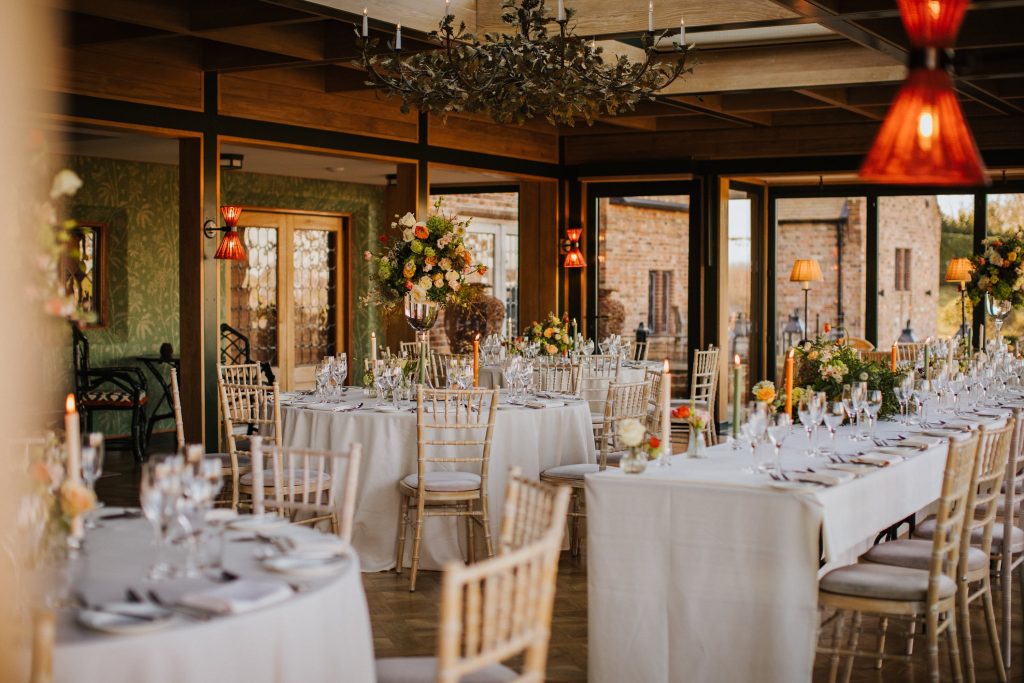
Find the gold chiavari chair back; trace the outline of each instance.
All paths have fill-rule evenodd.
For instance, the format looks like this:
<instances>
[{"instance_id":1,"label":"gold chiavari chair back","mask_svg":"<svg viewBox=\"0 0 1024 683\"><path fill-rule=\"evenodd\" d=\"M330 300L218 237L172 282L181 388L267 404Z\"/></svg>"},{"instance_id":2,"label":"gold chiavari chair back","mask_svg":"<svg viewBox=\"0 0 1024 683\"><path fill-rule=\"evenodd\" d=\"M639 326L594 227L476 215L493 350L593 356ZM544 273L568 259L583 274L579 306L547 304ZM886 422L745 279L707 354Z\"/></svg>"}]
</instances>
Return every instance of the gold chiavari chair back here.
<instances>
[{"instance_id":1,"label":"gold chiavari chair back","mask_svg":"<svg viewBox=\"0 0 1024 683\"><path fill-rule=\"evenodd\" d=\"M239 502L239 493L252 487L242 484L241 479L250 466L250 437L236 432L239 427L246 427L249 434L263 437L263 445L276 445L283 432L280 409L279 387L276 381L272 386L237 384L220 382L222 420L230 459L232 482L232 507L237 509Z\"/></svg>"},{"instance_id":2,"label":"gold chiavari chair back","mask_svg":"<svg viewBox=\"0 0 1024 683\"><path fill-rule=\"evenodd\" d=\"M266 510L274 510L290 518L297 524L314 525L325 520L330 522L332 532L347 542L351 542L356 496L361 458L361 445L352 443L347 450L331 452L276 446L263 446L262 437L254 435L251 448L253 480L252 484L254 513L259 514ZM265 456L271 460L266 470ZM265 496L267 489L273 494L269 497Z\"/></svg>"},{"instance_id":3,"label":"gold chiavari chair back","mask_svg":"<svg viewBox=\"0 0 1024 683\"><path fill-rule=\"evenodd\" d=\"M260 385L263 383L260 365L257 363L246 363L242 364L218 364L218 375L219 381L231 384L254 385Z\"/></svg>"},{"instance_id":4,"label":"gold chiavari chair back","mask_svg":"<svg viewBox=\"0 0 1024 683\"><path fill-rule=\"evenodd\" d=\"M897 361L899 365L906 364L916 364L920 356L923 352L924 347L924 343L912 342L908 343L897 343Z\"/></svg>"},{"instance_id":5,"label":"gold chiavari chair back","mask_svg":"<svg viewBox=\"0 0 1024 683\"><path fill-rule=\"evenodd\" d=\"M177 450L180 452L185 446L185 439L179 386L177 376L177 371L172 367L169 372L172 397L172 410L175 422L175 430Z\"/></svg>"},{"instance_id":6,"label":"gold chiavari chair back","mask_svg":"<svg viewBox=\"0 0 1024 683\"><path fill-rule=\"evenodd\" d=\"M661 387L663 375L662 371L654 368L647 368L645 371L645 380L650 386L650 390L648 398L648 409L646 425L649 432L657 434L660 433L661 423Z\"/></svg>"},{"instance_id":7,"label":"gold chiavari chair back","mask_svg":"<svg viewBox=\"0 0 1024 683\"><path fill-rule=\"evenodd\" d=\"M637 383L612 383L609 387L605 410L603 426L599 438L599 469L604 470L607 466L609 455L624 450L619 446L618 427L624 421L630 419L638 420L642 424L646 424L649 409L648 402L651 386L647 381Z\"/></svg>"},{"instance_id":8,"label":"gold chiavari chair back","mask_svg":"<svg viewBox=\"0 0 1024 683\"><path fill-rule=\"evenodd\" d=\"M414 592L419 562L423 523L428 516L462 517L466 520L470 560L475 558L474 523L482 528L488 556L493 555L489 518L487 487L489 464L499 391L490 389L450 390L426 389L422 386L417 389L417 471L398 482L402 498L396 553L396 570L402 572L407 527L412 524L414 528L410 582L410 590Z\"/></svg>"},{"instance_id":9,"label":"gold chiavari chair back","mask_svg":"<svg viewBox=\"0 0 1024 683\"><path fill-rule=\"evenodd\" d=\"M510 552L540 540L550 528L553 519L558 519L565 514L565 510L558 514L559 498L568 498L570 491L569 487L555 485L523 477L520 467L511 467L508 473L503 514L498 543L498 554Z\"/></svg>"},{"instance_id":10,"label":"gold chiavari chair back","mask_svg":"<svg viewBox=\"0 0 1024 683\"><path fill-rule=\"evenodd\" d=\"M706 410L709 415L713 415L719 377L718 367L720 350L713 345L706 350L698 350L694 352L693 364L690 375L690 394L692 402L699 408ZM714 419L709 419L706 429L706 438L710 444L717 443L717 430Z\"/></svg>"},{"instance_id":11,"label":"gold chiavari chair back","mask_svg":"<svg viewBox=\"0 0 1024 683\"><path fill-rule=\"evenodd\" d=\"M582 368L578 361L573 359L559 356L554 358L546 359L536 365L534 373L535 388L539 391L572 395L577 395L580 390L580 377Z\"/></svg>"}]
</instances>

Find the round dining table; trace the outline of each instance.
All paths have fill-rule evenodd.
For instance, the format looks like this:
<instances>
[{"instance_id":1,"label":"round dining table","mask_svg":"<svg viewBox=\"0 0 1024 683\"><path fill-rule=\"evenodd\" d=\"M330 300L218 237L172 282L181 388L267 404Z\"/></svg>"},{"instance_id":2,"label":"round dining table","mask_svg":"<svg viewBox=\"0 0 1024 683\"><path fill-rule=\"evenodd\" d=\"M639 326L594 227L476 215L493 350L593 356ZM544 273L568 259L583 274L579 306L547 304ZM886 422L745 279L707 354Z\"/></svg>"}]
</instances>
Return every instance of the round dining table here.
<instances>
[{"instance_id":1,"label":"round dining table","mask_svg":"<svg viewBox=\"0 0 1024 683\"><path fill-rule=\"evenodd\" d=\"M417 448L415 402L401 402L400 412L377 412L374 399L364 398L361 390L349 388L343 401L318 403L310 396L283 395L283 445L320 450L343 450L353 443L361 443L363 456L359 475L352 545L358 551L363 571L379 571L394 568L400 504L399 480L417 470ZM526 477L537 478L544 469L560 465L596 462L596 454L590 413L587 402L577 399L536 401L533 408L522 405L511 405L503 398L497 410L489 463L488 494L492 539L498 536L508 468L518 466ZM421 569L441 569L446 561L465 559L467 549L464 525L451 518L432 517L425 521L420 561ZM405 565L410 563L412 542L406 544ZM447 469L460 469L447 462Z\"/></svg>"},{"instance_id":2,"label":"round dining table","mask_svg":"<svg viewBox=\"0 0 1024 683\"><path fill-rule=\"evenodd\" d=\"M266 585L278 582L286 595L278 602L244 612L213 616L175 606L173 618L159 630L119 635L89 630L78 622L78 608L61 609L58 616L54 663L55 680L61 683L212 683L226 681L305 683L312 681L374 681L375 671L371 626L356 554L349 549L335 572L315 578L270 573L257 558L268 549L252 532L226 531L224 574L211 578L168 579L152 583L144 578L155 556L154 532L146 520L137 518L103 521L110 512L104 510L98 528L87 531L85 550L75 563L73 594L87 605L98 608L112 601L124 601L129 592L146 600L156 598L163 605L175 605L179 597L222 587L233 573L235 582ZM290 524L279 532L314 544L326 540L320 532Z\"/></svg>"}]
</instances>

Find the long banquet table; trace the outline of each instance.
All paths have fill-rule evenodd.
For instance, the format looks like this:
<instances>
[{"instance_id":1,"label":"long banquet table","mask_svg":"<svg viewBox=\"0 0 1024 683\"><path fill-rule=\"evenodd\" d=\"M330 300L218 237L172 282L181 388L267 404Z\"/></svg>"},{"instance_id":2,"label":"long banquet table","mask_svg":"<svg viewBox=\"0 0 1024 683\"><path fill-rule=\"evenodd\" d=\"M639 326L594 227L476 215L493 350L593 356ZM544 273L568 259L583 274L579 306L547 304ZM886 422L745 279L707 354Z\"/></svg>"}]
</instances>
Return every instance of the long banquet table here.
<instances>
[{"instance_id":1,"label":"long banquet table","mask_svg":"<svg viewBox=\"0 0 1024 683\"><path fill-rule=\"evenodd\" d=\"M416 416L411 410L412 403L405 402L399 413L376 413L370 404L372 400L353 397L341 406L364 400L368 405L358 410L339 412L326 405L320 410L294 403L283 409L283 441L286 445L327 450L340 450L352 443L362 444L363 457L358 485L353 540L364 571L378 571L393 568L400 499L398 483L404 476L417 472ZM564 406L537 409L501 404L496 416L489 468L488 491L492 535L498 534L508 467L519 466L526 477L537 478L544 469L558 465L594 462L596 457L589 408L584 400L570 400ZM465 558L464 526L454 519L437 517L426 520L419 566L424 569L440 569L446 561ZM411 543L406 543L406 565L411 557Z\"/></svg>"},{"instance_id":2,"label":"long banquet table","mask_svg":"<svg viewBox=\"0 0 1024 683\"><path fill-rule=\"evenodd\" d=\"M852 561L880 531L931 504L939 495L948 441L942 441L889 466L876 468L850 481L829 487L778 485L766 475L742 472L752 463L749 448L734 452L729 444L710 448L706 460L674 456L669 467L648 469L641 475L629 475L615 469L586 477L589 626L589 679L596 683L641 680L649 683L722 681L794 682L811 680L817 623L817 583L820 561ZM783 448L783 468L824 468L828 460L803 457L806 435L796 427ZM840 453L874 449L840 436ZM895 423L880 423L877 436L894 436L901 429ZM973 427L985 420L972 418Z\"/></svg>"},{"instance_id":3,"label":"long banquet table","mask_svg":"<svg viewBox=\"0 0 1024 683\"><path fill-rule=\"evenodd\" d=\"M175 625L143 634L115 635L93 632L77 624L72 610L60 611L54 657L55 680L59 683L163 683L239 681L250 683L304 683L312 681L375 681L375 667L370 620L356 555L350 553L350 560L338 573L322 578L299 578L267 572L255 558L262 544L237 540L254 534L228 531L224 567L245 579L293 582L304 590L281 602L246 613L200 620L178 615ZM92 604L124 600L128 587L143 595L155 589L164 600L174 601L174 594L216 585L204 579L180 579L151 583L143 578L154 556L153 531L146 519L104 521L101 528L89 531L76 590ZM319 532L292 526L286 531L299 537Z\"/></svg>"}]
</instances>

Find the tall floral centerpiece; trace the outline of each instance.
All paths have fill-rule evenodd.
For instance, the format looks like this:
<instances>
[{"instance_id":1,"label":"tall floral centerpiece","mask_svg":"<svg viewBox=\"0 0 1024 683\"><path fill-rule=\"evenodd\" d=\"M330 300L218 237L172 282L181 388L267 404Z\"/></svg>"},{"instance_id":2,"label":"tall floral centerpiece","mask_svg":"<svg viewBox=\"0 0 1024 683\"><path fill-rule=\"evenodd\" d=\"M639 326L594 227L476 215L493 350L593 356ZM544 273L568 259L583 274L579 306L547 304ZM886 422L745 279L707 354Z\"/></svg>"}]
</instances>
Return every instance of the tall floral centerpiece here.
<instances>
[{"instance_id":1,"label":"tall floral centerpiece","mask_svg":"<svg viewBox=\"0 0 1024 683\"><path fill-rule=\"evenodd\" d=\"M375 255L366 250L364 257L370 268L370 288L364 300L365 305L376 307L386 313L393 313L400 304L407 321L416 332L420 347L419 380L426 384L426 361L428 353L427 332L433 327L440 309L452 306L464 306L473 295L473 288L466 286L472 273L486 274L486 266L473 263L473 257L464 240L468 222L441 213L441 200L434 204L434 211L421 221L411 212L399 217L391 224L393 231L401 233L398 240L382 234L383 253Z\"/></svg>"},{"instance_id":2,"label":"tall floral centerpiece","mask_svg":"<svg viewBox=\"0 0 1024 683\"><path fill-rule=\"evenodd\" d=\"M897 413L900 407L893 390L902 378L902 373L892 371L888 363L863 359L855 349L838 340L819 337L813 341L806 342L796 348L797 367L795 384L819 392L824 392L829 400L841 400L843 385L858 382L866 382L868 390L881 390L884 402L879 412L879 418L886 418Z\"/></svg>"},{"instance_id":3,"label":"tall floral centerpiece","mask_svg":"<svg viewBox=\"0 0 1024 683\"><path fill-rule=\"evenodd\" d=\"M986 312L995 319L997 337L1001 337L1001 329L1004 321L1012 310L1024 307L1024 230L1019 228L1015 231L1002 233L985 238L982 244L982 253L971 259L975 267L971 274L971 279L967 284L967 292L975 306L984 301Z\"/></svg>"},{"instance_id":4,"label":"tall floral centerpiece","mask_svg":"<svg viewBox=\"0 0 1024 683\"><path fill-rule=\"evenodd\" d=\"M572 337L567 314L560 318L555 313L551 313L540 322L535 321L524 330L523 337L527 343L539 343L540 353L549 356L565 354L573 348L574 341Z\"/></svg>"}]
</instances>

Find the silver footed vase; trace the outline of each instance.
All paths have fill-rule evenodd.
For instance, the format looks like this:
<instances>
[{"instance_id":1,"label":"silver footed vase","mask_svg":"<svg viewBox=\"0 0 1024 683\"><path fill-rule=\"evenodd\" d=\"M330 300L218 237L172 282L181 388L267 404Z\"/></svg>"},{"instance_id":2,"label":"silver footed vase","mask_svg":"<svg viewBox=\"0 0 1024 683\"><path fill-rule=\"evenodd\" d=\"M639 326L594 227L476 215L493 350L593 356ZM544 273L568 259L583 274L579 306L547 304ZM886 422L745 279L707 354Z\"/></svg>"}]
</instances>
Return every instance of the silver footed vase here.
<instances>
[{"instance_id":1,"label":"silver footed vase","mask_svg":"<svg viewBox=\"0 0 1024 683\"><path fill-rule=\"evenodd\" d=\"M441 307L437 302L415 300L411 294L406 294L404 298L404 314L407 322L416 333L418 345L418 357L416 371L417 383L430 387L430 379L428 371L428 364L430 360L428 333L433 327L436 322Z\"/></svg>"}]
</instances>

